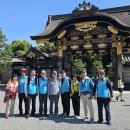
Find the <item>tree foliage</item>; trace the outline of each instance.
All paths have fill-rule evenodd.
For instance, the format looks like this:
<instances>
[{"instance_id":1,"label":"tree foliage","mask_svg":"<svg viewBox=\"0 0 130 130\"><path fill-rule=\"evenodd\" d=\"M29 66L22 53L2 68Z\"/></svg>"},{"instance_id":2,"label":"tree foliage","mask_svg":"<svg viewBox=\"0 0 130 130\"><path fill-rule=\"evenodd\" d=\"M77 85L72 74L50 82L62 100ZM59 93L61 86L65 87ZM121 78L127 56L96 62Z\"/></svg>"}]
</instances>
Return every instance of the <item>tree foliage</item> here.
<instances>
[{"instance_id":1,"label":"tree foliage","mask_svg":"<svg viewBox=\"0 0 130 130\"><path fill-rule=\"evenodd\" d=\"M12 58L12 53L11 46L5 43L6 41L6 37L3 33L1 29L0 30L0 76L1 74L1 73L10 71L11 69L11 65L12 63L11 64ZM1 80L1 75L0 78Z\"/></svg>"},{"instance_id":2,"label":"tree foliage","mask_svg":"<svg viewBox=\"0 0 130 130\"><path fill-rule=\"evenodd\" d=\"M84 69L86 69L85 66L85 65L82 61L82 59L75 59L73 62L73 66L72 64L73 68L72 66L73 71L72 72L73 74L77 74L80 75L80 71Z\"/></svg>"},{"instance_id":3,"label":"tree foliage","mask_svg":"<svg viewBox=\"0 0 130 130\"><path fill-rule=\"evenodd\" d=\"M15 40L11 43L12 49L13 54L14 52L14 56L19 56L25 54L29 49L30 45L28 41L24 40L24 41L19 40Z\"/></svg>"},{"instance_id":4,"label":"tree foliage","mask_svg":"<svg viewBox=\"0 0 130 130\"><path fill-rule=\"evenodd\" d=\"M44 45L39 45L35 46L36 49L42 52L49 53L51 53L55 51L56 49L55 45L53 44L55 43L49 43L45 45L43 44Z\"/></svg>"}]
</instances>

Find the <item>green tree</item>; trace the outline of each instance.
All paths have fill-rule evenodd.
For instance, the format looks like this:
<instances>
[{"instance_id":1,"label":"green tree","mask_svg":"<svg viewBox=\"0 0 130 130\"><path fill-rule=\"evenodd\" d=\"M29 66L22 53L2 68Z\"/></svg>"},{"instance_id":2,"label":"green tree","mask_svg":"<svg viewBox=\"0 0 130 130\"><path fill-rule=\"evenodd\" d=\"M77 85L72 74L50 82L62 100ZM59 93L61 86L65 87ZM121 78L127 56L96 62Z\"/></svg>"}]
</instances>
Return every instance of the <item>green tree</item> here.
<instances>
[{"instance_id":1,"label":"green tree","mask_svg":"<svg viewBox=\"0 0 130 130\"><path fill-rule=\"evenodd\" d=\"M55 51L56 49L56 48L54 44L55 43L49 43L47 44L43 45L45 44L41 45L36 45L35 48L40 51L43 52L47 53L51 53Z\"/></svg>"},{"instance_id":2,"label":"green tree","mask_svg":"<svg viewBox=\"0 0 130 130\"><path fill-rule=\"evenodd\" d=\"M1 80L2 73L7 72L9 72L11 70L12 58L12 53L11 46L5 43L7 39L6 38L6 37L3 33L1 29L0 30L0 82Z\"/></svg>"},{"instance_id":3,"label":"green tree","mask_svg":"<svg viewBox=\"0 0 130 130\"><path fill-rule=\"evenodd\" d=\"M72 73L73 71L73 74L77 74L80 75L80 71L84 69L86 69L85 66L85 65L82 61L82 59L75 59L73 62L72 69L73 69Z\"/></svg>"},{"instance_id":4,"label":"green tree","mask_svg":"<svg viewBox=\"0 0 130 130\"><path fill-rule=\"evenodd\" d=\"M19 56L25 54L29 49L30 45L28 41L24 40L24 41L19 40L15 40L11 43L12 49L13 54L14 52L14 56Z\"/></svg>"}]
</instances>

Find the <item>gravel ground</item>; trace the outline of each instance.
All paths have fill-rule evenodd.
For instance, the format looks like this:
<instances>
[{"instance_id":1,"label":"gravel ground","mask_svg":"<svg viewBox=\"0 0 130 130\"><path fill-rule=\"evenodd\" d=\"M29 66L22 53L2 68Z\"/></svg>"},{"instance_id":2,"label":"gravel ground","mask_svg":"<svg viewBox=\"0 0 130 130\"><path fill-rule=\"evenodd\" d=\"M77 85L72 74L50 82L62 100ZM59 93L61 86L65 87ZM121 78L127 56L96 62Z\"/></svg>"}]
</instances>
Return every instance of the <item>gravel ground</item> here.
<instances>
[{"instance_id":1,"label":"gravel ground","mask_svg":"<svg viewBox=\"0 0 130 130\"><path fill-rule=\"evenodd\" d=\"M95 117L95 123L93 124L89 124L88 122L84 122L83 120L84 116L82 102L81 100L81 119L79 120L75 119L73 115L72 103L71 105L71 109L70 118L66 119L64 117L60 116L58 117L54 116L46 118L42 117L43 118L39 118L38 115L35 117L31 117L28 119L27 119L24 117L19 117L18 112L19 114L18 107L18 98L17 98L15 106L15 117L13 118L8 119L8 120L4 118L5 106L5 105L3 102L4 92L4 88L2 87L0 87L0 130L40 130L44 129L45 130L57 130L55 129L64 130L88 130L86 129L93 130L130 130L130 92L125 92L124 96L125 102L119 102L121 101L116 102L115 99L116 94L117 96L117 92L114 92L114 97L112 102L111 103L111 110L112 120L112 124L111 126L107 126L105 123L105 120L103 124L98 124L96 123L97 119L97 110L96 101L93 101ZM59 103L59 113L62 113L62 106L60 100ZM38 97L37 99L37 115L38 113L39 104L38 101ZM48 102L49 104L49 99ZM105 115L104 118L105 119Z\"/></svg>"}]
</instances>

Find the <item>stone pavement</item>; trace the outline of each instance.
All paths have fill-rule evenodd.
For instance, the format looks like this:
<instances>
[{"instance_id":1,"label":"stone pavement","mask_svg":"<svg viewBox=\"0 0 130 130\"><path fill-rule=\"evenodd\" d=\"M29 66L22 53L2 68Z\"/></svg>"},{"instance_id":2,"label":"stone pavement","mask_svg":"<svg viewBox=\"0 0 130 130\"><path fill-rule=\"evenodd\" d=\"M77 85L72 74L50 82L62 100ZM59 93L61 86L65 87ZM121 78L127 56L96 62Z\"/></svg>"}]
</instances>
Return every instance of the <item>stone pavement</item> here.
<instances>
[{"instance_id":1,"label":"stone pavement","mask_svg":"<svg viewBox=\"0 0 130 130\"><path fill-rule=\"evenodd\" d=\"M6 105L2 102L4 95L4 91L3 87L0 87L0 130L58 130L56 129L61 130L96 130L130 130L130 92L126 92L124 96L125 102L119 102L121 101L116 102L114 97L112 102L111 103L112 124L112 126L107 126L105 123L105 119L103 124L95 124L97 123L92 124L88 124L88 123L83 121L84 116L83 111L82 100L81 103L81 118L80 120L74 119L73 114L72 105L71 108L71 115L70 113L71 118L67 119L64 118L60 116L58 117L52 116L54 117L45 118L33 117L29 117L31 118L27 119L23 117L19 117L18 112L18 99L16 100L15 111L15 117L12 119L8 119L8 120L4 118L5 106ZM95 116L95 121L97 121L97 110L96 101L93 101ZM61 102L59 102L59 114L60 112L61 114L62 110ZM38 112L38 108L39 104L38 101L38 97L37 100L37 114ZM118 94L115 91L114 96Z\"/></svg>"}]
</instances>

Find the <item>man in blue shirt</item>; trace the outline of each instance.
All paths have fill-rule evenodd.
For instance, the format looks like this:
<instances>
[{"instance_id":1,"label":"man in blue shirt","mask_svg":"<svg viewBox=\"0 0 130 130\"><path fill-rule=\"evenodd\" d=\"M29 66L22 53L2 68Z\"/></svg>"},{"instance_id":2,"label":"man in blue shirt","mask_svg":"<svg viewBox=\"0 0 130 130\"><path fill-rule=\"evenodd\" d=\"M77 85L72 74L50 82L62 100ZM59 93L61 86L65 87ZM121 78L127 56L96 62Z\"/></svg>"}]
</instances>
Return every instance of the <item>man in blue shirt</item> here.
<instances>
[{"instance_id":1,"label":"man in blue shirt","mask_svg":"<svg viewBox=\"0 0 130 130\"><path fill-rule=\"evenodd\" d=\"M18 83L19 83L18 90L19 104L19 114L22 115L23 115L22 103L24 99L25 107L25 114L26 116L28 109L27 111L28 107L27 98L25 94L25 88L27 84L27 79L28 77L26 75L26 69L24 68L22 68L20 72L21 74L21 76L19 76Z\"/></svg>"},{"instance_id":2,"label":"man in blue shirt","mask_svg":"<svg viewBox=\"0 0 130 130\"><path fill-rule=\"evenodd\" d=\"M34 116L35 116L36 108L36 97L38 93L38 78L34 75L36 75L36 71L33 69L34 70L31 70L29 78L28 76L28 81L27 86L25 90L26 90L25 94L26 94L27 97L28 95L28 105L29 105L28 109L28 113L27 118L29 118L30 106L32 100L32 106L31 115Z\"/></svg>"},{"instance_id":3,"label":"man in blue shirt","mask_svg":"<svg viewBox=\"0 0 130 130\"><path fill-rule=\"evenodd\" d=\"M90 115L90 119L89 123L93 123L94 121L94 114L92 102L93 92L93 85L94 85L91 78L88 77L87 74L86 70L84 70L80 73L82 73L82 79L81 79L79 84L80 90L80 94L83 104L85 116L84 121L87 121L89 117L88 114L88 109L89 107Z\"/></svg>"},{"instance_id":4,"label":"man in blue shirt","mask_svg":"<svg viewBox=\"0 0 130 130\"><path fill-rule=\"evenodd\" d=\"M66 72L63 70L62 69L61 76L61 92L60 90L61 94L61 97L63 109L63 113L60 115L64 115L65 117L69 117L70 111L70 96L71 82L70 78L66 76Z\"/></svg>"},{"instance_id":5,"label":"man in blue shirt","mask_svg":"<svg viewBox=\"0 0 130 130\"><path fill-rule=\"evenodd\" d=\"M98 123L102 123L103 121L103 114L102 109L103 111L103 106L104 106L106 114L106 117L107 125L111 125L111 121L110 106L110 102L113 96L113 92L110 80L108 80L105 76L105 72L104 70L100 70L99 73L99 80L98 78L95 82L94 89L94 93L93 93L95 101L97 98L98 110ZM97 92L97 96L96 94Z\"/></svg>"},{"instance_id":6,"label":"man in blue shirt","mask_svg":"<svg viewBox=\"0 0 130 130\"><path fill-rule=\"evenodd\" d=\"M38 91L39 93L39 115L42 116L43 112L44 112L44 116L47 117L48 117L47 112L47 105L48 91L48 78L46 76L46 72L47 71L43 70L41 72L41 77L39 79ZM43 102L44 104L44 110L43 109Z\"/></svg>"}]
</instances>

